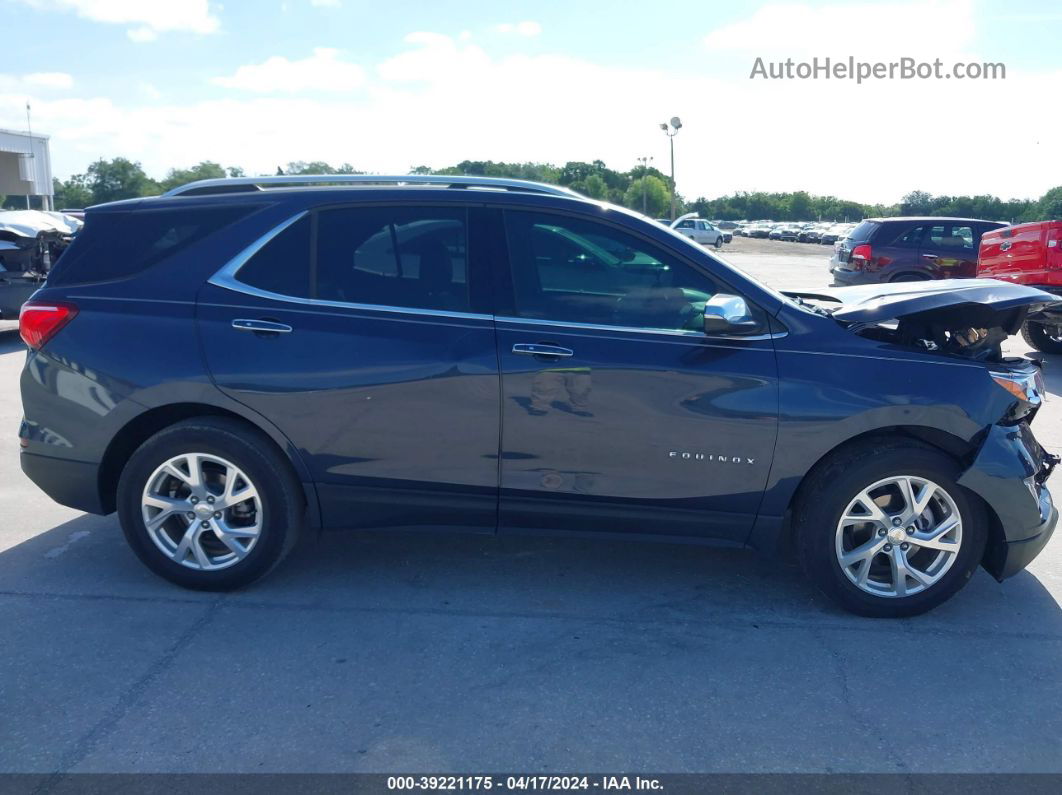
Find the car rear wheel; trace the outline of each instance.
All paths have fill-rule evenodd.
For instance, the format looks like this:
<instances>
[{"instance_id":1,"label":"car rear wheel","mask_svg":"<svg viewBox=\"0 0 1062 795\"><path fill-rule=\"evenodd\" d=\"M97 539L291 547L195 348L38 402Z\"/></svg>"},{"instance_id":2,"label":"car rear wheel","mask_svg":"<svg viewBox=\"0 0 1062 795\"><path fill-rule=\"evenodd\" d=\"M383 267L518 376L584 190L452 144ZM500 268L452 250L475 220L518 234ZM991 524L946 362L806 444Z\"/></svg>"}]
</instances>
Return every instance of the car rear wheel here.
<instances>
[{"instance_id":1,"label":"car rear wheel","mask_svg":"<svg viewBox=\"0 0 1062 795\"><path fill-rule=\"evenodd\" d=\"M1022 328L1022 336L1029 345L1042 352L1052 354L1062 354L1062 328L1050 327L1037 323L1026 321Z\"/></svg>"},{"instance_id":2,"label":"car rear wheel","mask_svg":"<svg viewBox=\"0 0 1062 795\"><path fill-rule=\"evenodd\" d=\"M714 245L715 249L721 249L724 243L722 234L716 238Z\"/></svg>"},{"instance_id":3,"label":"car rear wheel","mask_svg":"<svg viewBox=\"0 0 1062 795\"><path fill-rule=\"evenodd\" d=\"M271 570L293 546L304 516L301 490L290 466L267 438L240 423L226 418L204 417L178 423L155 434L138 448L123 470L118 487L118 513L127 542L143 563L159 576L184 587L202 590L229 590L245 586Z\"/></svg>"},{"instance_id":4,"label":"car rear wheel","mask_svg":"<svg viewBox=\"0 0 1062 795\"><path fill-rule=\"evenodd\" d=\"M913 440L860 445L836 456L817 470L803 489L794 517L800 563L811 580L844 609L869 617L901 617L922 614L947 600L966 584L980 562L988 535L982 506L955 482L960 473L955 461L940 451Z\"/></svg>"}]
</instances>

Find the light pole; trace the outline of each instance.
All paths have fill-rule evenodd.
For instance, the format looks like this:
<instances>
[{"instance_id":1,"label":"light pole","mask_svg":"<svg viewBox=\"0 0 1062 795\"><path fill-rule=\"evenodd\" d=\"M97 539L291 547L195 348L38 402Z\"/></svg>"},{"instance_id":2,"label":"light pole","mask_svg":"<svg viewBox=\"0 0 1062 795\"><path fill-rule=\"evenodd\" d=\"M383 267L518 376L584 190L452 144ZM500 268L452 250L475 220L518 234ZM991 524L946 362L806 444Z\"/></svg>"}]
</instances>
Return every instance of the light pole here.
<instances>
[{"instance_id":1,"label":"light pole","mask_svg":"<svg viewBox=\"0 0 1062 795\"><path fill-rule=\"evenodd\" d=\"M671 174L671 220L674 221L676 217L675 178L674 155L674 144L673 139L682 125L680 118L676 116L671 118L669 123L661 123L659 126L669 138L670 148Z\"/></svg>"},{"instance_id":2,"label":"light pole","mask_svg":"<svg viewBox=\"0 0 1062 795\"><path fill-rule=\"evenodd\" d=\"M643 187L642 191L643 197L643 215L647 215L647 185L646 180L649 164L653 162L654 158L650 156L646 157L643 156L635 159L642 165L643 169L642 179Z\"/></svg>"}]
</instances>

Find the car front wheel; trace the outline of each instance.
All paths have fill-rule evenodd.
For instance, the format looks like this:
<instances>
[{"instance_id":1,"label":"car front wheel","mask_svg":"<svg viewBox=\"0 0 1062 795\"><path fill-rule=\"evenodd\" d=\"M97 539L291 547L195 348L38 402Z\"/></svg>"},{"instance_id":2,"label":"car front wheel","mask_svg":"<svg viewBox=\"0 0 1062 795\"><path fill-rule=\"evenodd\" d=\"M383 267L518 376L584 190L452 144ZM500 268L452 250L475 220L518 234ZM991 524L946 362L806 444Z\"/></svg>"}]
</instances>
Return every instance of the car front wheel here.
<instances>
[{"instance_id":1,"label":"car front wheel","mask_svg":"<svg viewBox=\"0 0 1062 795\"><path fill-rule=\"evenodd\" d=\"M122 527L129 545L145 565L158 575L184 587L202 590L229 590L245 586L269 571L293 545L302 521L303 505L301 489L287 462L268 438L239 422L224 418L204 417L178 423L153 435L134 452L122 473L118 487L118 508Z\"/></svg>"},{"instance_id":2,"label":"car front wheel","mask_svg":"<svg viewBox=\"0 0 1062 795\"><path fill-rule=\"evenodd\" d=\"M955 481L960 473L957 464L942 452L914 441L861 445L835 457L813 474L803 490L795 515L798 548L801 564L812 581L843 608L861 615L875 617L900 617L921 614L946 601L966 584L982 559L987 533L983 508Z\"/></svg>"}]
</instances>

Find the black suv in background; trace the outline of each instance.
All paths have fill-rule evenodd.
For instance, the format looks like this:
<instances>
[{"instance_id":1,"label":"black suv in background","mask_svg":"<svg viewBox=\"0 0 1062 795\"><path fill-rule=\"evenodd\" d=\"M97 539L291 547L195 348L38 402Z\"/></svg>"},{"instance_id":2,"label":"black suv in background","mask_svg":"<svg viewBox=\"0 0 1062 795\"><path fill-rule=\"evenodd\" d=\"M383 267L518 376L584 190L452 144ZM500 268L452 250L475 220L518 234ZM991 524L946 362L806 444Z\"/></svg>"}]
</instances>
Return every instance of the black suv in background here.
<instances>
[{"instance_id":1,"label":"black suv in background","mask_svg":"<svg viewBox=\"0 0 1062 795\"><path fill-rule=\"evenodd\" d=\"M988 230L1003 227L1004 223L973 219L934 217L894 217L864 220L855 227L836 249L830 261L830 270L836 284L845 285L975 277L980 238Z\"/></svg>"},{"instance_id":2,"label":"black suv in background","mask_svg":"<svg viewBox=\"0 0 1062 795\"><path fill-rule=\"evenodd\" d=\"M1058 518L1045 482L1056 462L1031 435L1044 390L1037 363L1003 358L999 343L1055 297L1033 288L984 279L781 295L686 238L640 215L547 185L485 178L419 177L273 177L202 181L164 195L89 208L83 231L22 311L20 331L29 348L22 376L21 464L28 476L57 501L86 511L118 514L131 549L156 573L187 588L226 589L247 585L276 565L303 529L453 527L488 533L567 532L715 543L796 554L809 577L841 606L868 616L902 616L926 611L961 589L979 564L1001 580L1023 569L1048 542Z\"/></svg>"}]
</instances>

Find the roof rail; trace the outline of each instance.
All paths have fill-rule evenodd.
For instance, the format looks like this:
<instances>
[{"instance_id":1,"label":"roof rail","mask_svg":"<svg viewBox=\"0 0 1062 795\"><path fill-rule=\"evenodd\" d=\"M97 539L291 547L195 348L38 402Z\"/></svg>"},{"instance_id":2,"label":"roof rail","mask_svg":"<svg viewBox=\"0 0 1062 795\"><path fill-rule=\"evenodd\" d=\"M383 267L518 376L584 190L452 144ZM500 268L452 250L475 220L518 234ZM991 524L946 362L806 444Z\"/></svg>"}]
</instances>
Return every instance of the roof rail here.
<instances>
[{"instance_id":1,"label":"roof rail","mask_svg":"<svg viewBox=\"0 0 1062 795\"><path fill-rule=\"evenodd\" d=\"M373 186L425 185L464 189L487 189L517 191L583 198L579 193L564 187L530 181L502 178L470 176L423 175L382 176L374 175L282 175L274 176L223 178L200 180L171 189L164 196L219 194L259 190L263 187L326 185L346 186L351 185Z\"/></svg>"}]
</instances>

